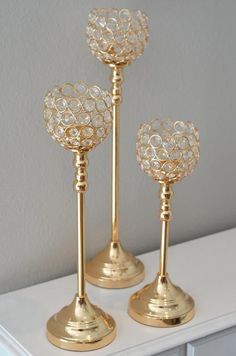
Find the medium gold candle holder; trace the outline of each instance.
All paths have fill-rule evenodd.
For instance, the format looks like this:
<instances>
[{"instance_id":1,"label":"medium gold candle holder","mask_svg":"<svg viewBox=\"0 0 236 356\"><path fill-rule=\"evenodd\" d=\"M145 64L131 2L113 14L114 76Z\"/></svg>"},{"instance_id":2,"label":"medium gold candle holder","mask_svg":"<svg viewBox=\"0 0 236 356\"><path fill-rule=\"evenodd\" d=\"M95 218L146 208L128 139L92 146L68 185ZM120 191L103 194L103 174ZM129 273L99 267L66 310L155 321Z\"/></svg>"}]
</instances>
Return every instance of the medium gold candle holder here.
<instances>
[{"instance_id":1,"label":"medium gold candle holder","mask_svg":"<svg viewBox=\"0 0 236 356\"><path fill-rule=\"evenodd\" d=\"M47 337L52 344L63 349L78 351L84 351L97 349L105 346L110 343L114 339L116 332L116 327L113 318L95 305L91 304L85 290L85 236L84 211L85 193L88 187L87 180L87 170L88 164L87 153L102 141L107 136L111 129L112 123L112 109L111 105L112 95L107 91L103 90L96 86L88 86L84 83L78 83L74 85L66 84L54 88L46 94L44 116L48 132L54 140L64 147L74 152L74 160L75 174L74 189L76 193L77 201L77 222L78 256L77 292L72 303L61 310L50 318L47 324Z\"/></svg>"},{"instance_id":2,"label":"medium gold candle holder","mask_svg":"<svg viewBox=\"0 0 236 356\"><path fill-rule=\"evenodd\" d=\"M143 53L145 47L148 39L148 30L147 17L142 11L131 11L127 9L94 9L90 12L87 30L87 41L92 53L102 62L111 67L112 73L111 79L112 83L113 123L112 166L112 238L106 248L99 253L86 264L86 279L93 284L107 288L125 288L139 283L144 277L144 268L143 263L129 252L124 249L119 239L119 160L120 118L120 107L122 99L122 90L121 86L123 79L122 71L124 67L130 64Z\"/></svg>"},{"instance_id":3,"label":"medium gold candle holder","mask_svg":"<svg viewBox=\"0 0 236 356\"><path fill-rule=\"evenodd\" d=\"M130 316L137 321L147 325L159 327L170 327L184 324L193 318L194 314L194 300L186 293L181 289L172 283L167 272L167 256L169 233L169 223L172 219L171 204L171 199L173 195L172 184L180 180L191 173L195 167L199 159L199 136L198 131L191 122L173 121L169 119L163 120L155 119L149 123L143 124L138 131L137 150L137 159L143 171L161 184L160 194L161 205L160 220L162 225L161 232L160 261L160 270L153 282L131 296L128 311Z\"/></svg>"}]
</instances>

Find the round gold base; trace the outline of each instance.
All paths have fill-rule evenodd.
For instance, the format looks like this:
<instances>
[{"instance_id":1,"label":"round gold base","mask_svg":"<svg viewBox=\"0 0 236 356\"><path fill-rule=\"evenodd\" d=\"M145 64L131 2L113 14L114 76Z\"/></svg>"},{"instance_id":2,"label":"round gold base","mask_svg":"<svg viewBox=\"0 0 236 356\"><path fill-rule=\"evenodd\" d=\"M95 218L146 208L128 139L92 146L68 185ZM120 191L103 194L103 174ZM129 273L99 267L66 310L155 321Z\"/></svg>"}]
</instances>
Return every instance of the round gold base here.
<instances>
[{"instance_id":1,"label":"round gold base","mask_svg":"<svg viewBox=\"0 0 236 356\"><path fill-rule=\"evenodd\" d=\"M101 348L112 342L116 335L116 327L115 322L112 317L96 306L91 304L86 296L80 299L76 293L73 302L51 317L47 324L47 336L49 341L56 346L63 349L74 351L87 351Z\"/></svg>"},{"instance_id":2,"label":"round gold base","mask_svg":"<svg viewBox=\"0 0 236 356\"><path fill-rule=\"evenodd\" d=\"M132 295L129 301L128 314L135 320L143 324L156 327L171 327L184 324L192 319L195 313L194 306L194 300L180 288L172 284L168 275L162 276L158 274L156 279L152 283L147 285L137 292Z\"/></svg>"},{"instance_id":3,"label":"round gold base","mask_svg":"<svg viewBox=\"0 0 236 356\"><path fill-rule=\"evenodd\" d=\"M137 284L141 282L144 278L144 267L143 263L130 253L124 250L120 243L121 242L110 242L108 246L87 263L86 268L86 277L87 281L97 286L105 288L124 288L132 286Z\"/></svg>"}]
</instances>

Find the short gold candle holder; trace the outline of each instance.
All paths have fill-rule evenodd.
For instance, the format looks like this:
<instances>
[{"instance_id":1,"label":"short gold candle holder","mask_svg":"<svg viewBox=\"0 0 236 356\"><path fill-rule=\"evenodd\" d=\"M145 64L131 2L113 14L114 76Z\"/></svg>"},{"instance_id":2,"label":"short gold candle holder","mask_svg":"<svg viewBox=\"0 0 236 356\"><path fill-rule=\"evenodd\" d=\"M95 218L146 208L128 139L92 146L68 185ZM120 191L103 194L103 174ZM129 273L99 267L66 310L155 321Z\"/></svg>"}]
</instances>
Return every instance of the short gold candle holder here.
<instances>
[{"instance_id":1,"label":"short gold candle holder","mask_svg":"<svg viewBox=\"0 0 236 356\"><path fill-rule=\"evenodd\" d=\"M87 180L87 170L88 164L87 153L102 141L107 136L111 129L112 123L112 109L111 105L112 97L108 91L103 90L96 86L89 86L81 82L76 84L66 84L54 88L46 94L44 116L47 130L53 139L65 148L74 152L74 160L75 174L74 189L76 193L77 201L77 221L78 255L77 292L72 303L61 310L50 318L47 324L47 336L49 341L59 348L76 351L84 351L97 349L105 346L110 343L114 339L116 332L116 327L113 318L98 307L92 304L89 300L85 290L85 243L84 239L85 231L84 215L85 193L88 187Z\"/></svg>"},{"instance_id":2,"label":"short gold candle holder","mask_svg":"<svg viewBox=\"0 0 236 356\"><path fill-rule=\"evenodd\" d=\"M92 53L102 62L111 67L112 71L111 82L112 80L113 126L112 165L112 238L106 248L99 253L86 264L86 279L91 283L106 288L125 288L136 284L142 281L144 277L144 267L143 263L129 252L126 251L121 244L119 237L119 169L120 107L122 99L122 90L121 86L123 79L122 71L124 67L130 64L143 53L145 47L148 39L148 26L146 14L140 11L131 11L127 9L106 9L98 8L91 11L89 15L89 19L87 29L87 41Z\"/></svg>"},{"instance_id":3,"label":"short gold candle holder","mask_svg":"<svg viewBox=\"0 0 236 356\"><path fill-rule=\"evenodd\" d=\"M137 321L144 324L157 327L170 327L184 324L193 318L194 314L194 300L180 288L172 283L167 272L167 256L169 233L169 223L172 219L171 204L171 199L173 195L172 184L179 181L193 171L199 159L199 136L198 131L191 122L173 121L169 119L163 120L155 119L149 123L143 124L138 131L137 150L137 159L143 171L161 184L160 195L161 204L160 219L162 224L161 233L160 260L160 271L154 281L143 288L130 297L128 311L130 316Z\"/></svg>"}]
</instances>

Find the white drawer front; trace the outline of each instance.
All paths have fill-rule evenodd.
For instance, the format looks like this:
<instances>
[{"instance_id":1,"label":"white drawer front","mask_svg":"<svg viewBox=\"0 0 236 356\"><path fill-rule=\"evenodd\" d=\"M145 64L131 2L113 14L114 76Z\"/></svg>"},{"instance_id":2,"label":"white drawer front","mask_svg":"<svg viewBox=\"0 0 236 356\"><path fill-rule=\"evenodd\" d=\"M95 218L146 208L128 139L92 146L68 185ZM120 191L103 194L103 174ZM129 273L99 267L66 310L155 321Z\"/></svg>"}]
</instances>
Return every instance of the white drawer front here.
<instances>
[{"instance_id":1,"label":"white drawer front","mask_svg":"<svg viewBox=\"0 0 236 356\"><path fill-rule=\"evenodd\" d=\"M236 356L236 327L228 329L190 343L187 346L187 356Z\"/></svg>"},{"instance_id":2,"label":"white drawer front","mask_svg":"<svg viewBox=\"0 0 236 356\"><path fill-rule=\"evenodd\" d=\"M178 347L168 351L161 353L159 353L152 356L184 356L186 355L185 350L185 345Z\"/></svg>"}]
</instances>

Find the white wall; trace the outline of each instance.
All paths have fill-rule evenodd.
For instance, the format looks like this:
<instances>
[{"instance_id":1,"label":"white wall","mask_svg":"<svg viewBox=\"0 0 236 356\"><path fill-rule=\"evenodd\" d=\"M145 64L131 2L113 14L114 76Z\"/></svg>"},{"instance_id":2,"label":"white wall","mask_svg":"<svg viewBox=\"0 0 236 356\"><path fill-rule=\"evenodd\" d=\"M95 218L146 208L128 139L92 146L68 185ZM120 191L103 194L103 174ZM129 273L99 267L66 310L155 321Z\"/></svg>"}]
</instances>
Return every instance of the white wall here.
<instances>
[{"instance_id":1,"label":"white wall","mask_svg":"<svg viewBox=\"0 0 236 356\"><path fill-rule=\"evenodd\" d=\"M135 253L141 253L158 247L160 226L157 217L159 203L157 194L158 188L147 175L141 172L136 162L135 151L136 132L140 123L158 115L194 121L201 131L201 159L199 165L191 177L175 186L174 220L171 230L171 243L177 243L235 226L236 195L235 182L236 127L235 110L236 77L235 73L236 53L235 39L236 31L236 0L160 0L156 1L72 0L1 0L0 21L0 126L1 130L0 149L1 172L0 177L0 293L74 272L76 268L75 205L72 187L73 172L72 165L72 154L54 143L46 132L43 123L43 98L47 89L58 83L69 81L74 82L80 79L109 88L109 70L92 56L86 44L85 31L88 12L94 7L120 7L139 8L145 10L150 18L150 41L144 55L125 70L124 95L121 125L121 204L120 209L121 237L125 246ZM94 255L110 239L111 221L110 205L111 201L111 137L90 154L89 189L87 196L87 257Z\"/></svg>"}]
</instances>

